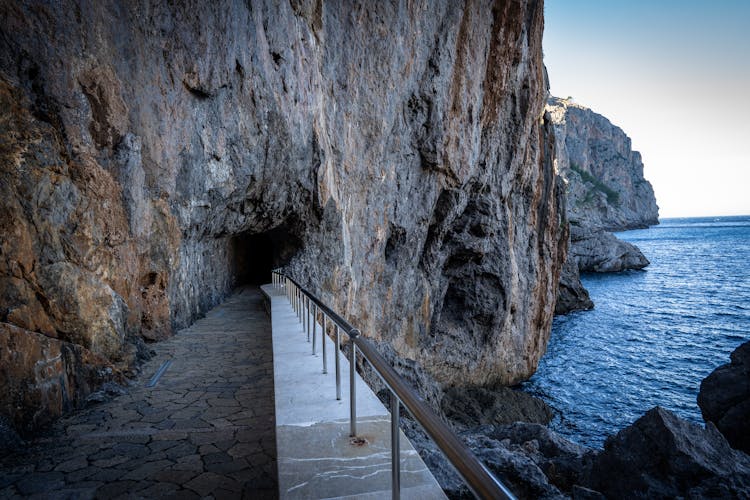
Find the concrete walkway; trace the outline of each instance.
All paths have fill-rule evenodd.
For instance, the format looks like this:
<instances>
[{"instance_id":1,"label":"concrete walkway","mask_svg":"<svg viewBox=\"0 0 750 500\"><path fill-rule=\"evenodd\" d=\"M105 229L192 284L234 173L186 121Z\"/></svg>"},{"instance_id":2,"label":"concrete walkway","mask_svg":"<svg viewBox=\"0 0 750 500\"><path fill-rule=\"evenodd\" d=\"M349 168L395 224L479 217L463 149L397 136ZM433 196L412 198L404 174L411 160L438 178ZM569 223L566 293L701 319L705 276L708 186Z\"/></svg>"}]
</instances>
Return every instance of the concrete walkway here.
<instances>
[{"instance_id":1,"label":"concrete walkway","mask_svg":"<svg viewBox=\"0 0 750 500\"><path fill-rule=\"evenodd\" d=\"M211 311L205 317L167 341L153 345L157 355L143 367L142 372L127 393L58 421L51 437L35 440L24 453L0 457L0 498L32 497L41 498L180 498L274 498L278 497L271 332L258 288L247 288ZM144 387L166 360L172 362L154 387Z\"/></svg>"},{"instance_id":2,"label":"concrete walkway","mask_svg":"<svg viewBox=\"0 0 750 500\"><path fill-rule=\"evenodd\" d=\"M356 392L358 435L364 440L353 443L349 436L349 362L341 354L341 401L336 401L335 356L334 342L326 336L328 373L324 375L321 345L321 326L317 327L317 348L315 356L303 328L281 288L265 285L261 288L271 301L276 414L276 432L280 495L282 499L329 498L391 498L391 458L390 413L360 377L356 375ZM400 435L401 498L444 499L444 493L402 431ZM347 338L342 332L342 342Z\"/></svg>"}]
</instances>

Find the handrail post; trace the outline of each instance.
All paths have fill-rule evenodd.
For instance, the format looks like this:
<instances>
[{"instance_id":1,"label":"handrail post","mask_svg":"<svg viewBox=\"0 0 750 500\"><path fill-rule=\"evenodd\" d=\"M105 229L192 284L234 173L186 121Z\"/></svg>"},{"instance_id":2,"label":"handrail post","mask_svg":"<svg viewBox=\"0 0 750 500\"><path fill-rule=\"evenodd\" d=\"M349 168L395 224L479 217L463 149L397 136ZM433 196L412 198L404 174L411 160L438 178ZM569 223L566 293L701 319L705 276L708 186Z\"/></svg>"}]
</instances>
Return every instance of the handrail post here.
<instances>
[{"instance_id":1,"label":"handrail post","mask_svg":"<svg viewBox=\"0 0 750 500\"><path fill-rule=\"evenodd\" d=\"M314 332L312 339L312 355L315 355L316 353L316 336ZM324 326L325 323L325 313L323 313L322 318L322 322Z\"/></svg>"},{"instance_id":2,"label":"handrail post","mask_svg":"<svg viewBox=\"0 0 750 500\"><path fill-rule=\"evenodd\" d=\"M350 392L350 436L355 438L357 429L356 414L356 342L355 344L356 335L360 332L355 329L350 332Z\"/></svg>"},{"instance_id":3,"label":"handrail post","mask_svg":"<svg viewBox=\"0 0 750 500\"><path fill-rule=\"evenodd\" d=\"M306 296L306 322L307 328L306 330L309 336L309 334L311 325L310 326L311 306L310 308L311 303L310 298Z\"/></svg>"},{"instance_id":4,"label":"handrail post","mask_svg":"<svg viewBox=\"0 0 750 500\"><path fill-rule=\"evenodd\" d=\"M391 411L391 457L392 463L391 467L392 491L392 500L399 500L400 496L400 430L399 426L400 416L400 402L396 394L391 389L390 393Z\"/></svg>"},{"instance_id":5,"label":"handrail post","mask_svg":"<svg viewBox=\"0 0 750 500\"><path fill-rule=\"evenodd\" d=\"M312 330L312 334L314 338L317 328L317 305L313 303L313 315ZM310 342L310 330L308 330L307 341Z\"/></svg>"},{"instance_id":6,"label":"handrail post","mask_svg":"<svg viewBox=\"0 0 750 500\"><path fill-rule=\"evenodd\" d=\"M336 399L341 401L341 384L340 361L340 330L338 324L336 324L335 339L335 362L336 384Z\"/></svg>"},{"instance_id":7,"label":"handrail post","mask_svg":"<svg viewBox=\"0 0 750 500\"><path fill-rule=\"evenodd\" d=\"M327 329L327 322L324 320L322 331L321 340L322 355L323 367L323 374L327 374L327 364L326 351Z\"/></svg>"}]
</instances>

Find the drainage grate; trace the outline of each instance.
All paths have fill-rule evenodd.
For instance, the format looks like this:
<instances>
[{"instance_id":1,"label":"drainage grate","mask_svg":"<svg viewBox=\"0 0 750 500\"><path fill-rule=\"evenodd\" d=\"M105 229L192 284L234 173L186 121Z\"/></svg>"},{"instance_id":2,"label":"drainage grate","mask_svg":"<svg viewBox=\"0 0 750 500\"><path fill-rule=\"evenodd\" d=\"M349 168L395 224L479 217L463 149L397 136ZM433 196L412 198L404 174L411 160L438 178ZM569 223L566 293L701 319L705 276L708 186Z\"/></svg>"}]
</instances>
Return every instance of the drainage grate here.
<instances>
[{"instance_id":1,"label":"drainage grate","mask_svg":"<svg viewBox=\"0 0 750 500\"><path fill-rule=\"evenodd\" d=\"M157 384L159 380L169 367L172 363L172 360L168 360L163 363L157 371L152 377L146 385L146 387L153 387Z\"/></svg>"}]
</instances>

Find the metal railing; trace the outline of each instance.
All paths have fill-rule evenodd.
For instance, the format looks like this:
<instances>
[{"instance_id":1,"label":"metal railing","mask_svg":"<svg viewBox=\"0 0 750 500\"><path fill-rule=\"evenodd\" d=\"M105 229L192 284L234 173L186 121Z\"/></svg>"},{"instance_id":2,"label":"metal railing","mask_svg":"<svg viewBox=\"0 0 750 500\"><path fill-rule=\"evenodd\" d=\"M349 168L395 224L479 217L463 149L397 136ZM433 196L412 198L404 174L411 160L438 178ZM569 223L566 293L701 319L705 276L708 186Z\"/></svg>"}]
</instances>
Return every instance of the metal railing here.
<instances>
[{"instance_id":1,"label":"metal railing","mask_svg":"<svg viewBox=\"0 0 750 500\"><path fill-rule=\"evenodd\" d=\"M349 361L350 436L357 437L356 409L356 353L358 349L390 391L391 411L391 448L392 498L400 499L400 465L399 420L401 403L407 409L449 460L475 495L481 498L494 499L499 498L516 499L511 491L497 479L458 437L413 390L382 356L371 342L361 335L360 331L351 325L293 279L275 269L272 273L272 282L275 287L283 289L310 340L310 322L312 314L312 350L315 355L317 319L320 314L322 321L321 343L323 358L323 372L327 373L325 333L328 319L334 324L336 389L336 399L341 400L341 378L339 358L341 348L340 331L344 331L350 339Z\"/></svg>"}]
</instances>

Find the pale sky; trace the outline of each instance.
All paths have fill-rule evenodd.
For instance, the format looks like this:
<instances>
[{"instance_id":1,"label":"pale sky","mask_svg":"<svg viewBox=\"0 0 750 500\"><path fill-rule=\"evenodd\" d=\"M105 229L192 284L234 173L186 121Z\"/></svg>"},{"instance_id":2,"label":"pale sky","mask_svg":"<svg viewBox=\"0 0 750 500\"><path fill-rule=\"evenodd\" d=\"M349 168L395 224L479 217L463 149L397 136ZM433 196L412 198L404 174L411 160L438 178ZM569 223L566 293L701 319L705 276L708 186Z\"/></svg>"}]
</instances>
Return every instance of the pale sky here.
<instances>
[{"instance_id":1,"label":"pale sky","mask_svg":"<svg viewBox=\"0 0 750 500\"><path fill-rule=\"evenodd\" d=\"M654 186L661 217L750 214L750 0L545 0L544 60L548 70L552 95L563 97L573 96L574 101L608 118L632 139L633 148L642 153L646 177Z\"/></svg>"}]
</instances>

